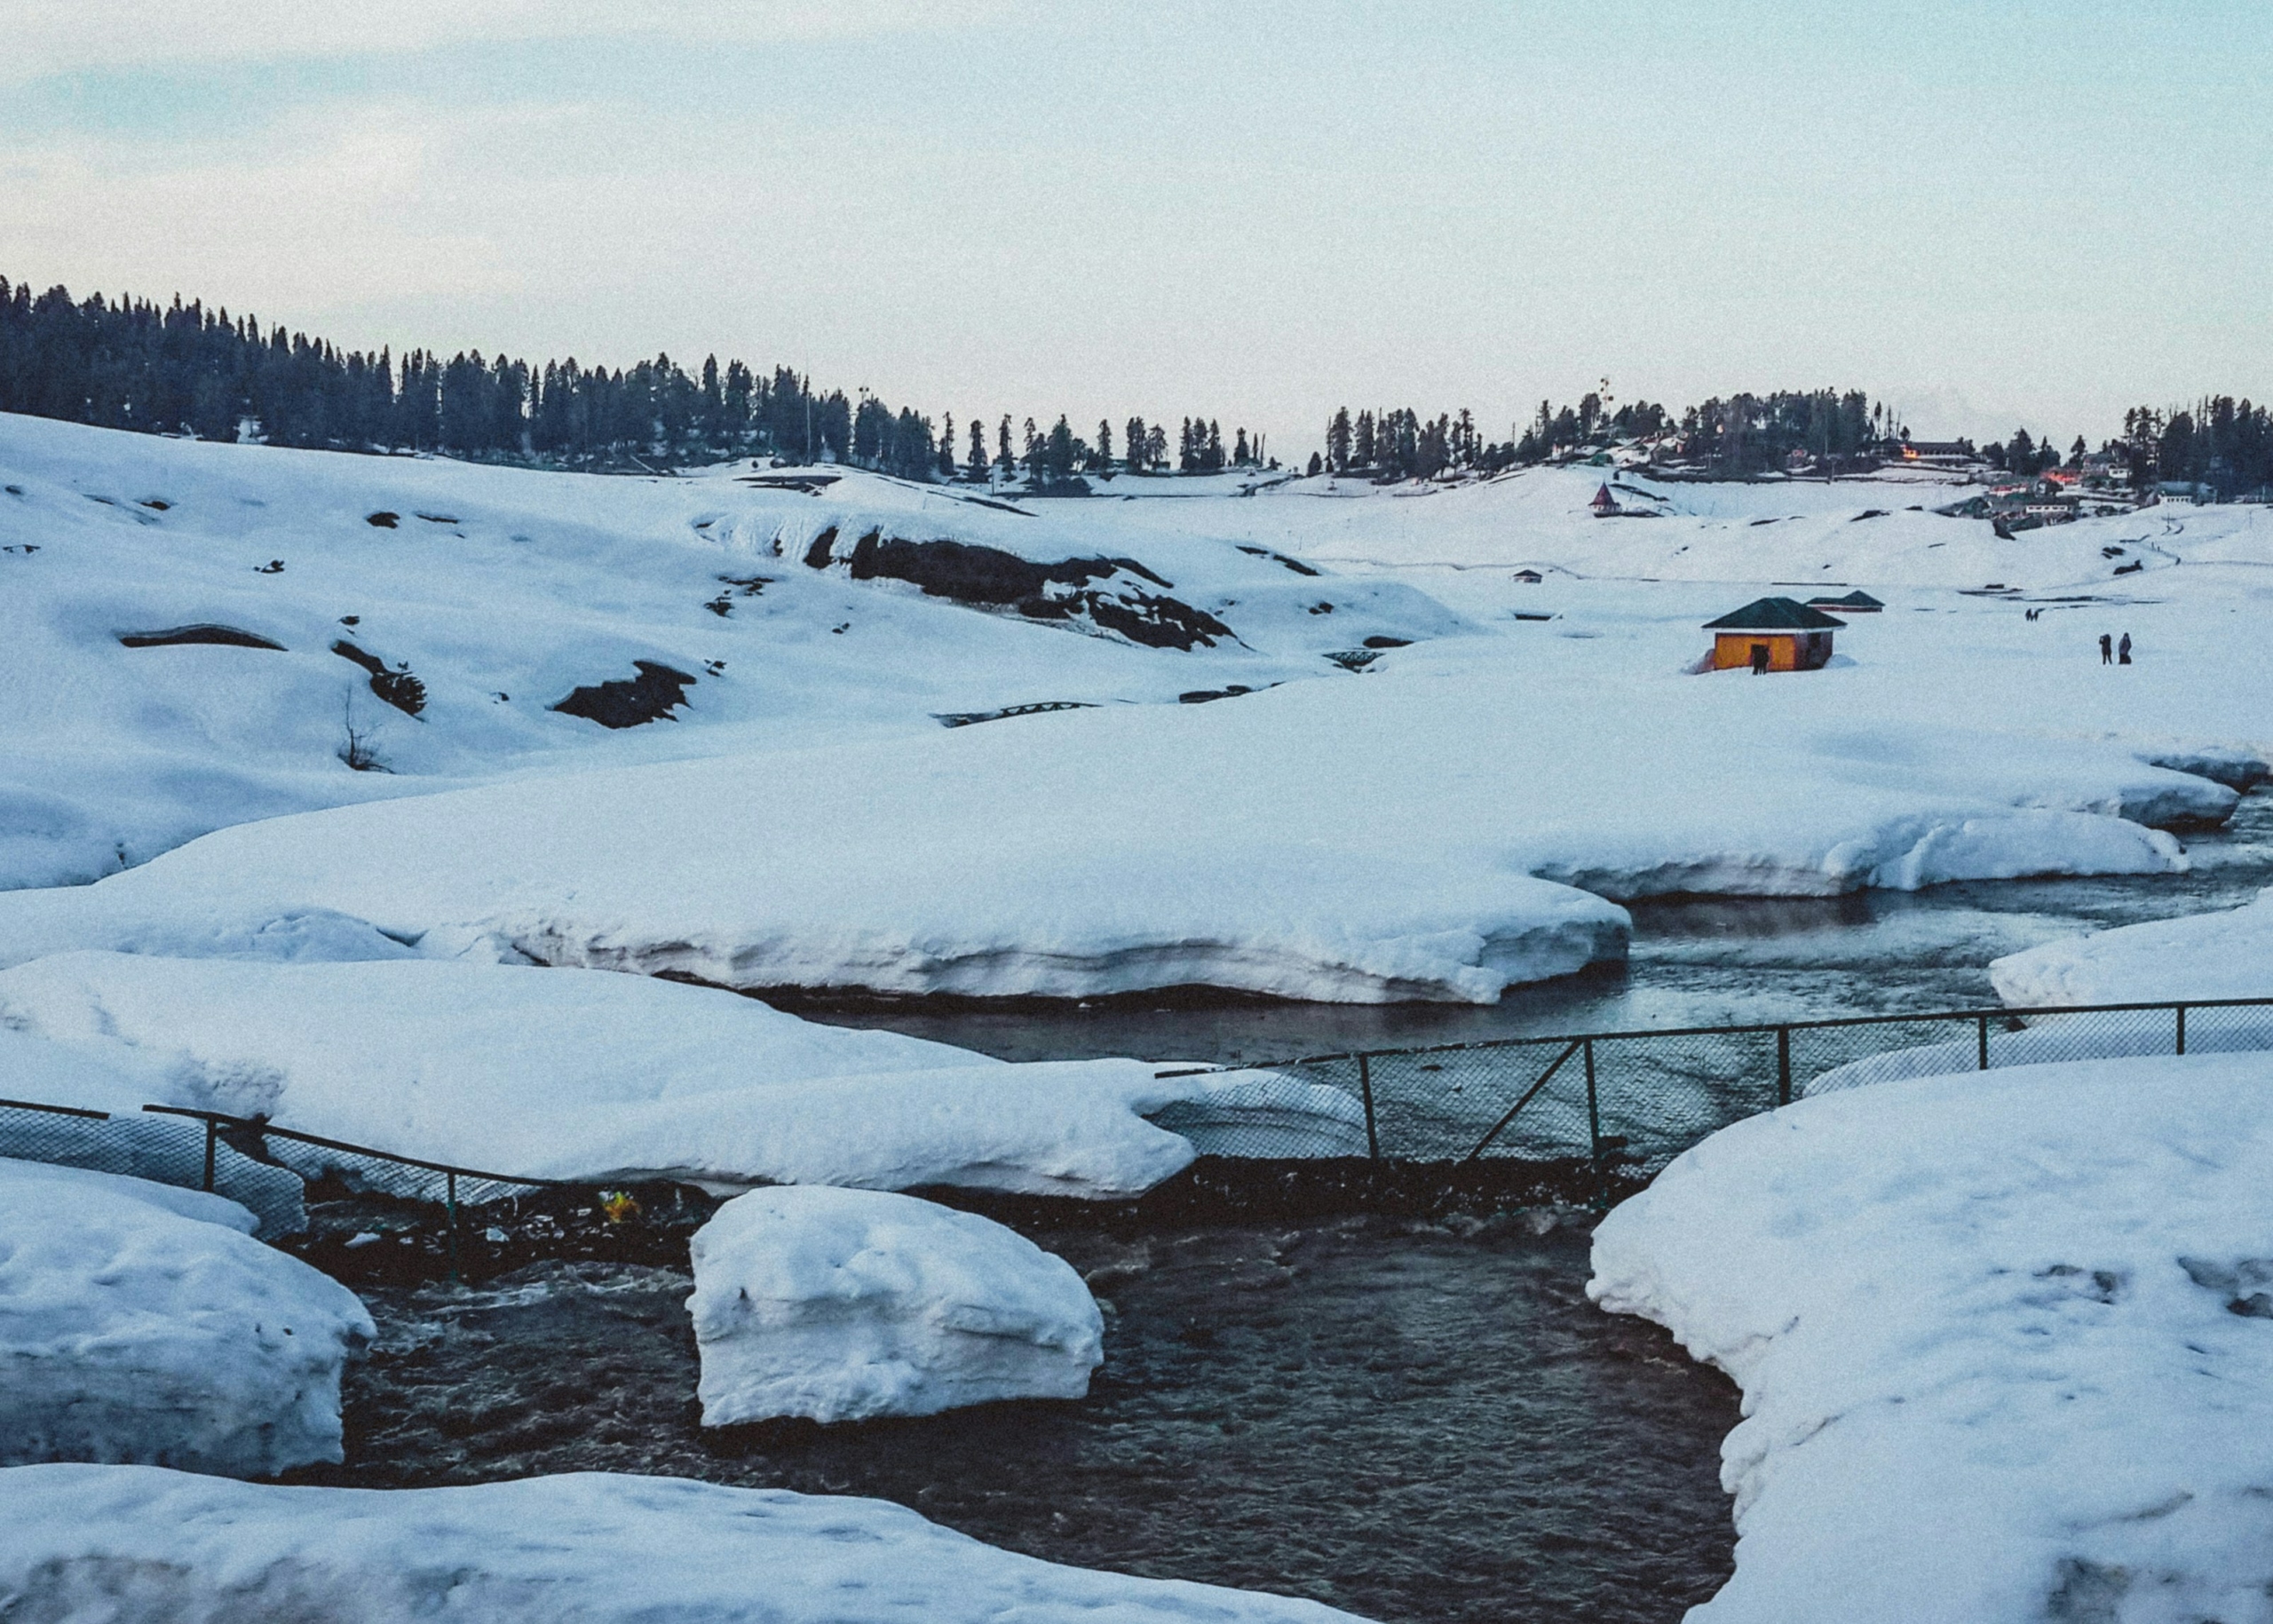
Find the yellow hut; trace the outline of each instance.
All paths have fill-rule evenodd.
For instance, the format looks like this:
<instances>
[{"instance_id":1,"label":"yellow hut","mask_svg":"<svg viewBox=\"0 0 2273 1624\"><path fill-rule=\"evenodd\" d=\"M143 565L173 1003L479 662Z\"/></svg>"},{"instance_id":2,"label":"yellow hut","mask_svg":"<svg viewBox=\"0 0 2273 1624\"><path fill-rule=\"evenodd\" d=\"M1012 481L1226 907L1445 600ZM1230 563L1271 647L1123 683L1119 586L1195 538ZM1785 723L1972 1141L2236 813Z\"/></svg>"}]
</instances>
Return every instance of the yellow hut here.
<instances>
[{"instance_id":1,"label":"yellow hut","mask_svg":"<svg viewBox=\"0 0 2273 1624\"><path fill-rule=\"evenodd\" d=\"M1825 666L1833 653L1833 634L1846 623L1789 598L1764 598L1704 625L1716 634L1712 664L1715 670L1747 668L1755 672L1812 670Z\"/></svg>"}]
</instances>

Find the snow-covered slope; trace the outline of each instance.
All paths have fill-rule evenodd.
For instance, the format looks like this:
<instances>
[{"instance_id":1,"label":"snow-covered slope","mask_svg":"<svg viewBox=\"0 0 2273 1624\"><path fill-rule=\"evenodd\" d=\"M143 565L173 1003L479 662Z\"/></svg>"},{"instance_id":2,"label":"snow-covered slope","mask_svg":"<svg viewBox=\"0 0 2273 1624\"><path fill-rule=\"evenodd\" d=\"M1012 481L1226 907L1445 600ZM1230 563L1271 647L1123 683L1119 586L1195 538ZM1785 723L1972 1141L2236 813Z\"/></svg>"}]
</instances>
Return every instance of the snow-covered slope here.
<instances>
[{"instance_id":1,"label":"snow-covered slope","mask_svg":"<svg viewBox=\"0 0 2273 1624\"><path fill-rule=\"evenodd\" d=\"M109 1624L232 1624L243 1620L353 1620L356 1624L409 1624L438 1616L510 1624L1327 1624L1352 1617L1310 1601L1066 1567L994 1549L884 1501L720 1486L676 1478L581 1473L468 1486L386 1491L249 1485L148 1469L52 1466L0 1470L0 1592L32 1619L108 1620Z\"/></svg>"},{"instance_id":2,"label":"snow-covered slope","mask_svg":"<svg viewBox=\"0 0 2273 1624\"><path fill-rule=\"evenodd\" d=\"M1846 1091L1738 1123L1690 1151L1597 1228L1589 1293L1606 1308L1653 1319L1744 1387L1746 1418L1723 1452L1739 1533L1735 1575L1694 1624L1841 1618L1859 1624L1961 1624L2033 1619L2262 1619L2273 1575L2273 1124L2264 1109L2273 1056L2257 1054L2031 1067Z\"/></svg>"},{"instance_id":3,"label":"snow-covered slope","mask_svg":"<svg viewBox=\"0 0 2273 1624\"><path fill-rule=\"evenodd\" d=\"M341 1460L340 1381L344 1362L362 1353L376 1330L354 1295L302 1262L251 1240L252 1215L222 1197L86 1170L0 1159L0 1465L56 1461L142 1462L243 1476L271 1475L298 1465ZM8 1547L20 1524L0 1517Z\"/></svg>"},{"instance_id":4,"label":"snow-covered slope","mask_svg":"<svg viewBox=\"0 0 2273 1624\"><path fill-rule=\"evenodd\" d=\"M935 717L1035 702L1146 703L1340 669L1318 657L1375 636L1414 640L1457 629L1459 619L1409 586L1323 575L1311 566L1201 535L1129 535L1103 517L1128 504L1063 500L1018 506L843 469L755 476L746 463L676 479L616 479L165 440L0 414L0 885L89 880L226 823L512 772L937 727ZM339 757L351 725L386 772L351 772ZM671 701L670 725L610 728L616 722ZM572 715L552 707L614 683Z\"/></svg>"}]
</instances>

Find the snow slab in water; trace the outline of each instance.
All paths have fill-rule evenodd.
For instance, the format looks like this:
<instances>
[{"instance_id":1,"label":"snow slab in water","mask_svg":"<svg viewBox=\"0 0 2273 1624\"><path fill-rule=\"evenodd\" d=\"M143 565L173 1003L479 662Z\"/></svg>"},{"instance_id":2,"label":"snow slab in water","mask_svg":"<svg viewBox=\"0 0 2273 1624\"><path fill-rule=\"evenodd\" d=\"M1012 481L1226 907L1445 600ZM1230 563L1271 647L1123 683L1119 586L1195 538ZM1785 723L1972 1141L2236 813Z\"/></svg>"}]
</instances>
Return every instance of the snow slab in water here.
<instances>
[{"instance_id":1,"label":"snow slab in water","mask_svg":"<svg viewBox=\"0 0 2273 1624\"><path fill-rule=\"evenodd\" d=\"M1991 981L2005 1002L2021 1008L2170 999L2273 997L2273 887L2241 908L2119 927L2047 944L1992 962Z\"/></svg>"},{"instance_id":2,"label":"snow slab in water","mask_svg":"<svg viewBox=\"0 0 2273 1624\"><path fill-rule=\"evenodd\" d=\"M755 1191L725 1203L692 1239L694 1290L687 1303L701 1357L700 1396L705 1425L720 1426L791 1415L828 1422L915 1414L1009 1398L1081 1398L1102 1358L1102 1314L1072 1265L994 1221L904 1195L860 1190L798 1187Z\"/></svg>"},{"instance_id":3,"label":"snow slab in water","mask_svg":"<svg viewBox=\"0 0 2273 1624\"><path fill-rule=\"evenodd\" d=\"M1590 1295L1606 1309L1651 1318L1744 1388L1746 1418L1724 1446L1723 1483L1737 1498L1737 1573L1694 1624L1767 1624L1835 1615L1854 1624L1976 1624L1987 1620L2096 1619L2117 1624L2264 1618L2273 1578L2273 1055L2097 1061L1902 1082L1810 1100L1725 1129L1682 1157L1596 1229Z\"/></svg>"},{"instance_id":4,"label":"snow slab in water","mask_svg":"<svg viewBox=\"0 0 2273 1624\"><path fill-rule=\"evenodd\" d=\"M935 1042L812 1024L733 994L638 977L437 960L289 963L82 952L51 955L0 973L0 1036L44 1061L43 1103L124 1111L145 1100L269 1118L305 1133L497 1173L590 1181L654 1176L728 1183L815 1183L895 1188L941 1184L1100 1198L1140 1192L1191 1162L1193 1143L1144 1119L1173 1103L1202 1102L1211 1123L1250 1116L1270 1127L1292 1153L1334 1153L1348 1141L1353 1105L1339 1090L1259 1073L1158 1078L1153 1066L1129 1059L1011 1065ZM325 1161L321 1150L274 1141L272 1150L313 1171Z\"/></svg>"},{"instance_id":5,"label":"snow slab in water","mask_svg":"<svg viewBox=\"0 0 2273 1624\"><path fill-rule=\"evenodd\" d=\"M0 1463L73 1461L154 1463L239 1476L271 1475L303 1464L341 1460L340 1380L344 1362L360 1354L376 1333L370 1318L352 1293L300 1261L249 1239L252 1214L221 1197L74 1168L0 1160Z\"/></svg>"},{"instance_id":6,"label":"snow slab in water","mask_svg":"<svg viewBox=\"0 0 2273 1624\"><path fill-rule=\"evenodd\" d=\"M1327 1624L1353 1617L1311 1601L1067 1567L994 1549L886 1501L727 1487L669 1477L578 1473L467 1486L383 1491L245 1485L149 1469L50 1466L0 1470L0 1589L36 1619L103 1619L107 1624L233 1624L247 1619L352 1619L356 1624L406 1624L442 1616L506 1624Z\"/></svg>"},{"instance_id":7,"label":"snow slab in water","mask_svg":"<svg viewBox=\"0 0 2273 1624\"><path fill-rule=\"evenodd\" d=\"M0 943L107 945L180 931L202 907L226 919L353 917L421 950L686 976L734 986L853 986L910 993L1084 996L1195 983L1324 1001L1494 1000L1508 987L1623 955L1629 919L1606 898L1705 891L1810 895L2030 874L2178 872L2188 862L2174 837L2128 819L2223 818L2235 792L2098 743L2012 738L1919 723L1857 723L1840 711L1839 672L1786 681L1593 682L1565 694L1448 651L1408 674L1303 684L1229 701L1037 716L910 740L616 769L339 809L226 829L89 888L0 895Z\"/></svg>"}]
</instances>

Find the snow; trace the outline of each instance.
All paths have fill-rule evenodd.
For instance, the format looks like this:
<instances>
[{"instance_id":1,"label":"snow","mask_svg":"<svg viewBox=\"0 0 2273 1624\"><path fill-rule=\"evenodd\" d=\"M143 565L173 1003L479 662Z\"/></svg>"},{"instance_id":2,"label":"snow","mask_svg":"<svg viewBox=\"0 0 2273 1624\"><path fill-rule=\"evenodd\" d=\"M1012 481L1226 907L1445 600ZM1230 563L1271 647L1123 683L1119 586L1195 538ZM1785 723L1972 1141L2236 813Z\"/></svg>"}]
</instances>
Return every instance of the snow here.
<instances>
[{"instance_id":1,"label":"snow","mask_svg":"<svg viewBox=\"0 0 2273 1624\"><path fill-rule=\"evenodd\" d=\"M466 1486L390 1491L251 1485L147 1469L47 1466L0 1471L0 1590L36 1617L103 1618L114 1624L210 1624L250 1617L352 1618L360 1624L398 1624L446 1615L498 1624L1326 1624L1351 1616L1309 1601L1066 1567L993 1549L885 1501L720 1486L677 1478L579 1473Z\"/></svg>"},{"instance_id":2,"label":"snow","mask_svg":"<svg viewBox=\"0 0 2273 1624\"><path fill-rule=\"evenodd\" d=\"M2032 1007L2175 999L2273 997L2273 888L2241 908L2125 926L2049 943L1996 960L1989 967L1992 984L2007 1004Z\"/></svg>"},{"instance_id":3,"label":"snow","mask_svg":"<svg viewBox=\"0 0 2273 1624\"><path fill-rule=\"evenodd\" d=\"M1082 1398L1102 1358L1103 1316L1073 1266L997 1223L905 1195L819 1186L757 1190L725 1203L692 1240L695 1288L688 1303L701 1359L700 1396L705 1425L718 1426L799 1415L824 1422L926 1414L1002 1399Z\"/></svg>"},{"instance_id":4,"label":"snow","mask_svg":"<svg viewBox=\"0 0 2273 1624\"><path fill-rule=\"evenodd\" d=\"M1206 1123L1234 1137L1243 1120L1268 1128L1284 1154L1333 1153L1348 1142L1354 1107L1341 1091L1264 1073L1156 1077L1154 1066L1126 1059L1011 1065L939 1042L812 1024L729 992L602 972L429 960L309 963L76 952L40 958L0 974L0 1055L20 1055L41 1102L130 1113L145 1101L269 1118L305 1133L503 1175L597 1182L666 1176L719 1184L818 1183L892 1189L940 1184L1095 1198L1136 1193L1181 1170L1195 1155L1192 1142L1145 1119L1174 1103L1200 1102ZM322 1151L273 1140L272 1153L312 1173L329 1161Z\"/></svg>"},{"instance_id":5,"label":"snow","mask_svg":"<svg viewBox=\"0 0 2273 1624\"><path fill-rule=\"evenodd\" d=\"M1992 1618L2261 1619L2273 1580L2273 1126L2263 1109L2273 1055L2093 1061L1895 1083L1815 1098L1728 1128L1687 1153L1597 1227L1589 1294L1606 1309L1651 1318L1744 1388L1746 1416L1723 1452L1739 1534L1735 1576L1693 1624L1818 1618L1827 1597L1855 1624L1970 1624Z\"/></svg>"},{"instance_id":6,"label":"snow","mask_svg":"<svg viewBox=\"0 0 2273 1624\"><path fill-rule=\"evenodd\" d=\"M2226 816L2236 784L2273 769L2273 678L2261 604L2273 516L2237 507L2096 519L2008 541L1929 510L1961 492L1928 479L1668 486L1620 473L1664 518L1596 521L1584 510L1602 470L1540 469L1454 489L1310 480L1116 480L1105 499L986 505L973 493L830 469L814 493L750 485L743 464L671 479L614 479L183 442L0 417L0 468L25 494L0 503L0 553L2 883L104 883L0 898L0 955L11 962L71 947L346 956L481 955L767 986L1079 997L1196 983L1312 1000L1478 1000L1624 953L1623 899L1680 892L1809 895L2032 875L2175 873L2186 859L2166 833ZM1889 608L1842 631L1835 669L1801 677L1687 677L1712 615L1797 580L1875 590ZM1105 560L1106 574L1042 590L1043 616L967 605L860 564L869 537L940 562L939 543L1022 561ZM629 677L641 659L694 677L672 719L615 731L546 708L573 688ZM1113 614L1153 614L1165 597L1232 629L1185 647L1143 646ZM430 701L416 720L382 706L335 638L418 674ZM117 633L204 622L239 627L286 646L122 647ZM335 756L352 696L392 772L350 772ZM935 718L1044 701L1090 707L943 731ZM2100 629L2134 631L2141 663L2103 671L2091 641ZM1547 586L1512 583L1518 561L1547 567Z\"/></svg>"},{"instance_id":7,"label":"snow","mask_svg":"<svg viewBox=\"0 0 2273 1624\"><path fill-rule=\"evenodd\" d=\"M344 1362L362 1353L376 1330L353 1294L303 1263L249 1238L256 1220L247 1209L217 1196L84 1169L0 1160L0 1464L70 1460L150 1463L241 1476L271 1475L298 1465L341 1460L340 1382Z\"/></svg>"}]
</instances>

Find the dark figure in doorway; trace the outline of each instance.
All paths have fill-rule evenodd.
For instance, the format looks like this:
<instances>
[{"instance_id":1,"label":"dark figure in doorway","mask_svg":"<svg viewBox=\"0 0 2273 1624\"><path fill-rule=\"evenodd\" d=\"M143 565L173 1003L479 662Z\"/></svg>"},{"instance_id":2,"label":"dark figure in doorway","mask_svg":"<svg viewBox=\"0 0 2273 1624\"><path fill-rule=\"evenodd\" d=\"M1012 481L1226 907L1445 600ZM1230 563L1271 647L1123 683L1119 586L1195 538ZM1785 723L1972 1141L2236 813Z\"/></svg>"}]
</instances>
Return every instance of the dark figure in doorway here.
<instances>
[{"instance_id":1,"label":"dark figure in doorway","mask_svg":"<svg viewBox=\"0 0 2273 1624\"><path fill-rule=\"evenodd\" d=\"M2126 665L2132 664L2132 639L2127 632L2123 635L2118 646L2118 664Z\"/></svg>"},{"instance_id":2,"label":"dark figure in doorway","mask_svg":"<svg viewBox=\"0 0 2273 1624\"><path fill-rule=\"evenodd\" d=\"M2112 640L2109 634L2102 633L2099 638L2099 647L2103 666L2112 663Z\"/></svg>"},{"instance_id":3,"label":"dark figure in doorway","mask_svg":"<svg viewBox=\"0 0 2273 1624\"><path fill-rule=\"evenodd\" d=\"M1754 675L1767 674L1770 669L1770 650L1766 645L1756 644L1752 646L1750 652L1751 659L1750 669Z\"/></svg>"}]
</instances>

